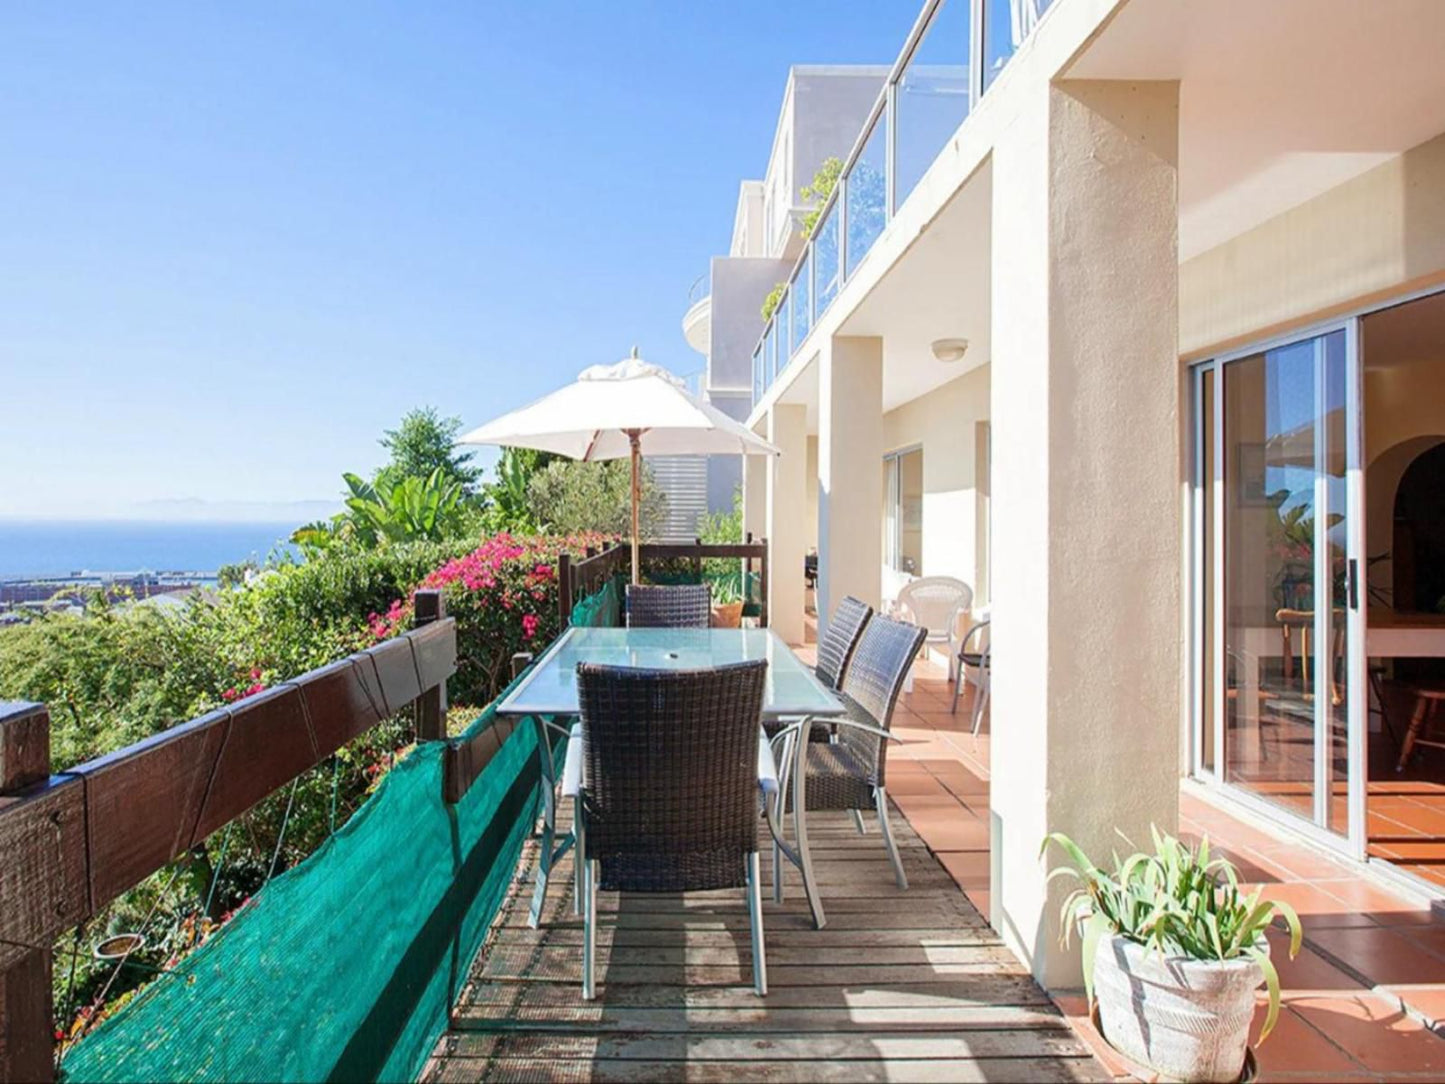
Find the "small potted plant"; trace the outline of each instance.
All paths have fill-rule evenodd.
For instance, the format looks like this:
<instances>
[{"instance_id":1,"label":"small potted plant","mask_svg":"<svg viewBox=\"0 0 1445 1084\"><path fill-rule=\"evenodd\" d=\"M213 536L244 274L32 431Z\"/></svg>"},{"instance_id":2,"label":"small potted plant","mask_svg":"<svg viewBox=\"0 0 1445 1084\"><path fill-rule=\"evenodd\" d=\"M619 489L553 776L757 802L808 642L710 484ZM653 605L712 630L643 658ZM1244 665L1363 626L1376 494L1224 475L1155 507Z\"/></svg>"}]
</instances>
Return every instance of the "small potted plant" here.
<instances>
[{"instance_id":1,"label":"small potted plant","mask_svg":"<svg viewBox=\"0 0 1445 1084\"><path fill-rule=\"evenodd\" d=\"M711 579L710 585L713 602L712 609L712 626L720 628L740 628L744 603L741 590L741 573L731 573Z\"/></svg>"},{"instance_id":2,"label":"small potted plant","mask_svg":"<svg viewBox=\"0 0 1445 1084\"><path fill-rule=\"evenodd\" d=\"M1062 922L1065 945L1078 925L1087 995L1104 1038L1124 1055L1178 1080L1207 1082L1240 1080L1245 1073L1249 1031L1259 984L1268 985L1268 1007L1260 1038L1261 1044L1276 1024L1280 1005L1280 979L1270 960L1266 929L1279 916L1290 930L1290 958L1297 954L1303 936L1298 916L1287 904L1240 892L1237 870L1226 859L1211 858L1207 838L1196 849L1153 829L1154 852L1114 856L1112 869L1097 868L1074 842L1059 832L1047 836L1042 850L1056 844L1065 854L1069 863L1050 872L1049 880L1068 875L1082 882L1063 902Z\"/></svg>"}]
</instances>

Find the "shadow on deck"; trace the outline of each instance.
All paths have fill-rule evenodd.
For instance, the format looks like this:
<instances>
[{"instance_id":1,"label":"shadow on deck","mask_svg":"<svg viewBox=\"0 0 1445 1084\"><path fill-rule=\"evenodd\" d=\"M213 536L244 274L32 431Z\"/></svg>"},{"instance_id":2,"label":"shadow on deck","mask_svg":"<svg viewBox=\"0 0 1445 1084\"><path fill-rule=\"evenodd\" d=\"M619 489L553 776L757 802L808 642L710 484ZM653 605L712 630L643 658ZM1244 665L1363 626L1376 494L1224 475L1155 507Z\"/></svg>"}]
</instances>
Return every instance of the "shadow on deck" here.
<instances>
[{"instance_id":1,"label":"shadow on deck","mask_svg":"<svg viewBox=\"0 0 1445 1084\"><path fill-rule=\"evenodd\" d=\"M795 872L781 906L764 893L770 993L763 999L752 994L747 911L742 891L663 896L599 894L598 998L589 1004L580 998L582 921L572 914L571 857L555 870L540 930L526 927L530 884L516 881L423 1078L429 1082L487 1080L834 1080L1065 1081L1110 1079L1020 963L1005 948L902 816L893 821L911 884L905 893L896 888L875 824L861 837L847 814L818 814L810 820L814 860L829 919L825 930L814 930ZM524 854L520 871L529 880L537 859L535 843Z\"/></svg>"}]
</instances>

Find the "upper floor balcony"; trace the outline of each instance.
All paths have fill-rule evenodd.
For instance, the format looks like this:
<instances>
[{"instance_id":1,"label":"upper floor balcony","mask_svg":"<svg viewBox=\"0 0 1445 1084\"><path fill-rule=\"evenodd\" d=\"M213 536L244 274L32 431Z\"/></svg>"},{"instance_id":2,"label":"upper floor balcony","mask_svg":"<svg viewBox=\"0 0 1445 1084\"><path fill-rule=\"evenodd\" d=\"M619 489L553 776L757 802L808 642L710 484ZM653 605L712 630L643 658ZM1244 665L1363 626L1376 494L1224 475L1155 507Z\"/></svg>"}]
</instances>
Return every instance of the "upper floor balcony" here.
<instances>
[{"instance_id":1,"label":"upper floor balcony","mask_svg":"<svg viewBox=\"0 0 1445 1084\"><path fill-rule=\"evenodd\" d=\"M711 315L712 305L709 274L705 272L692 282L688 295L688 307L682 319L682 331L687 342L693 349L707 357L710 349Z\"/></svg>"},{"instance_id":2,"label":"upper floor balcony","mask_svg":"<svg viewBox=\"0 0 1445 1084\"><path fill-rule=\"evenodd\" d=\"M937 157L1012 56L1031 33L1052 0L927 0L904 44L827 198L803 222L806 242L752 355L753 404L758 404L797 351Z\"/></svg>"}]
</instances>

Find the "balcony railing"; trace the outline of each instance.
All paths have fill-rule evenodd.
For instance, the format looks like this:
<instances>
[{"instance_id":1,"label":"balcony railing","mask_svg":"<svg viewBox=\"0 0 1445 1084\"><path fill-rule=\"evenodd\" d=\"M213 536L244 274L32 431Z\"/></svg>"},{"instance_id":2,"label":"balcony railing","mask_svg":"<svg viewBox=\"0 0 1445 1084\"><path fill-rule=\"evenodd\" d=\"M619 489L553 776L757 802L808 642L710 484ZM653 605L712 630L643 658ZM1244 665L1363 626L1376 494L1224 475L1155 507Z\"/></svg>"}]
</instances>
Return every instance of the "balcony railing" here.
<instances>
[{"instance_id":1,"label":"balcony railing","mask_svg":"<svg viewBox=\"0 0 1445 1084\"><path fill-rule=\"evenodd\" d=\"M753 403L760 401L859 266L934 160L1054 0L928 0L916 21L844 165L836 187L821 207L802 253L753 353Z\"/></svg>"}]
</instances>

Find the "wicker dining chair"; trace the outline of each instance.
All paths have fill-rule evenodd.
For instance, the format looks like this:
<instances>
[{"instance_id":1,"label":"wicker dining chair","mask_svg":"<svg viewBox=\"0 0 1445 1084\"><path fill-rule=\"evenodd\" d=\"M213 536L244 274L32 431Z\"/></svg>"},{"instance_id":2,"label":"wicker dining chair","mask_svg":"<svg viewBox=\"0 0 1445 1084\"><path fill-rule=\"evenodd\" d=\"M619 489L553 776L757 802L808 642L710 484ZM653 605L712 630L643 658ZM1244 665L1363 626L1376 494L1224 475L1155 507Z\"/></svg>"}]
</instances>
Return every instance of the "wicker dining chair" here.
<instances>
[{"instance_id":1,"label":"wicker dining chair","mask_svg":"<svg viewBox=\"0 0 1445 1084\"><path fill-rule=\"evenodd\" d=\"M846 596L837 606L818 645L814 674L829 689L835 691L840 688L843 675L860 637L873 611L871 606L852 596ZM827 722L816 722L810 729L810 741L830 741L836 731ZM788 725L781 721L764 723L765 730L772 738Z\"/></svg>"},{"instance_id":2,"label":"wicker dining chair","mask_svg":"<svg viewBox=\"0 0 1445 1084\"><path fill-rule=\"evenodd\" d=\"M811 879L810 863L807 859L806 814L811 811L853 811L861 831L864 811L875 810L899 889L909 886L889 823L886 783L887 746L893 713L907 673L928 632L925 628L875 614L867 623L845 671L840 692L847 714L829 721L838 728L836 740L827 744L796 740L803 724L795 724L784 754L783 796L791 803L790 781L803 771L804 787L803 816L793 815L799 853L805 856L803 878ZM775 900L782 898L782 858L776 845L774 851ZM817 891L809 886L810 897Z\"/></svg>"},{"instance_id":3,"label":"wicker dining chair","mask_svg":"<svg viewBox=\"0 0 1445 1084\"><path fill-rule=\"evenodd\" d=\"M767 993L757 829L759 790L767 801L778 786L771 753L760 729L767 661L754 660L701 670L670 671L578 664L579 741L570 743L562 793L574 797L577 861L581 863L584 927L583 998L592 999L595 993L596 896L598 888L628 892L671 893L745 887L751 925L754 986L759 996Z\"/></svg>"},{"instance_id":4,"label":"wicker dining chair","mask_svg":"<svg viewBox=\"0 0 1445 1084\"><path fill-rule=\"evenodd\" d=\"M663 585L653 586L630 584L626 588L627 627L706 628L710 627L711 603L709 588L705 585Z\"/></svg>"}]
</instances>

